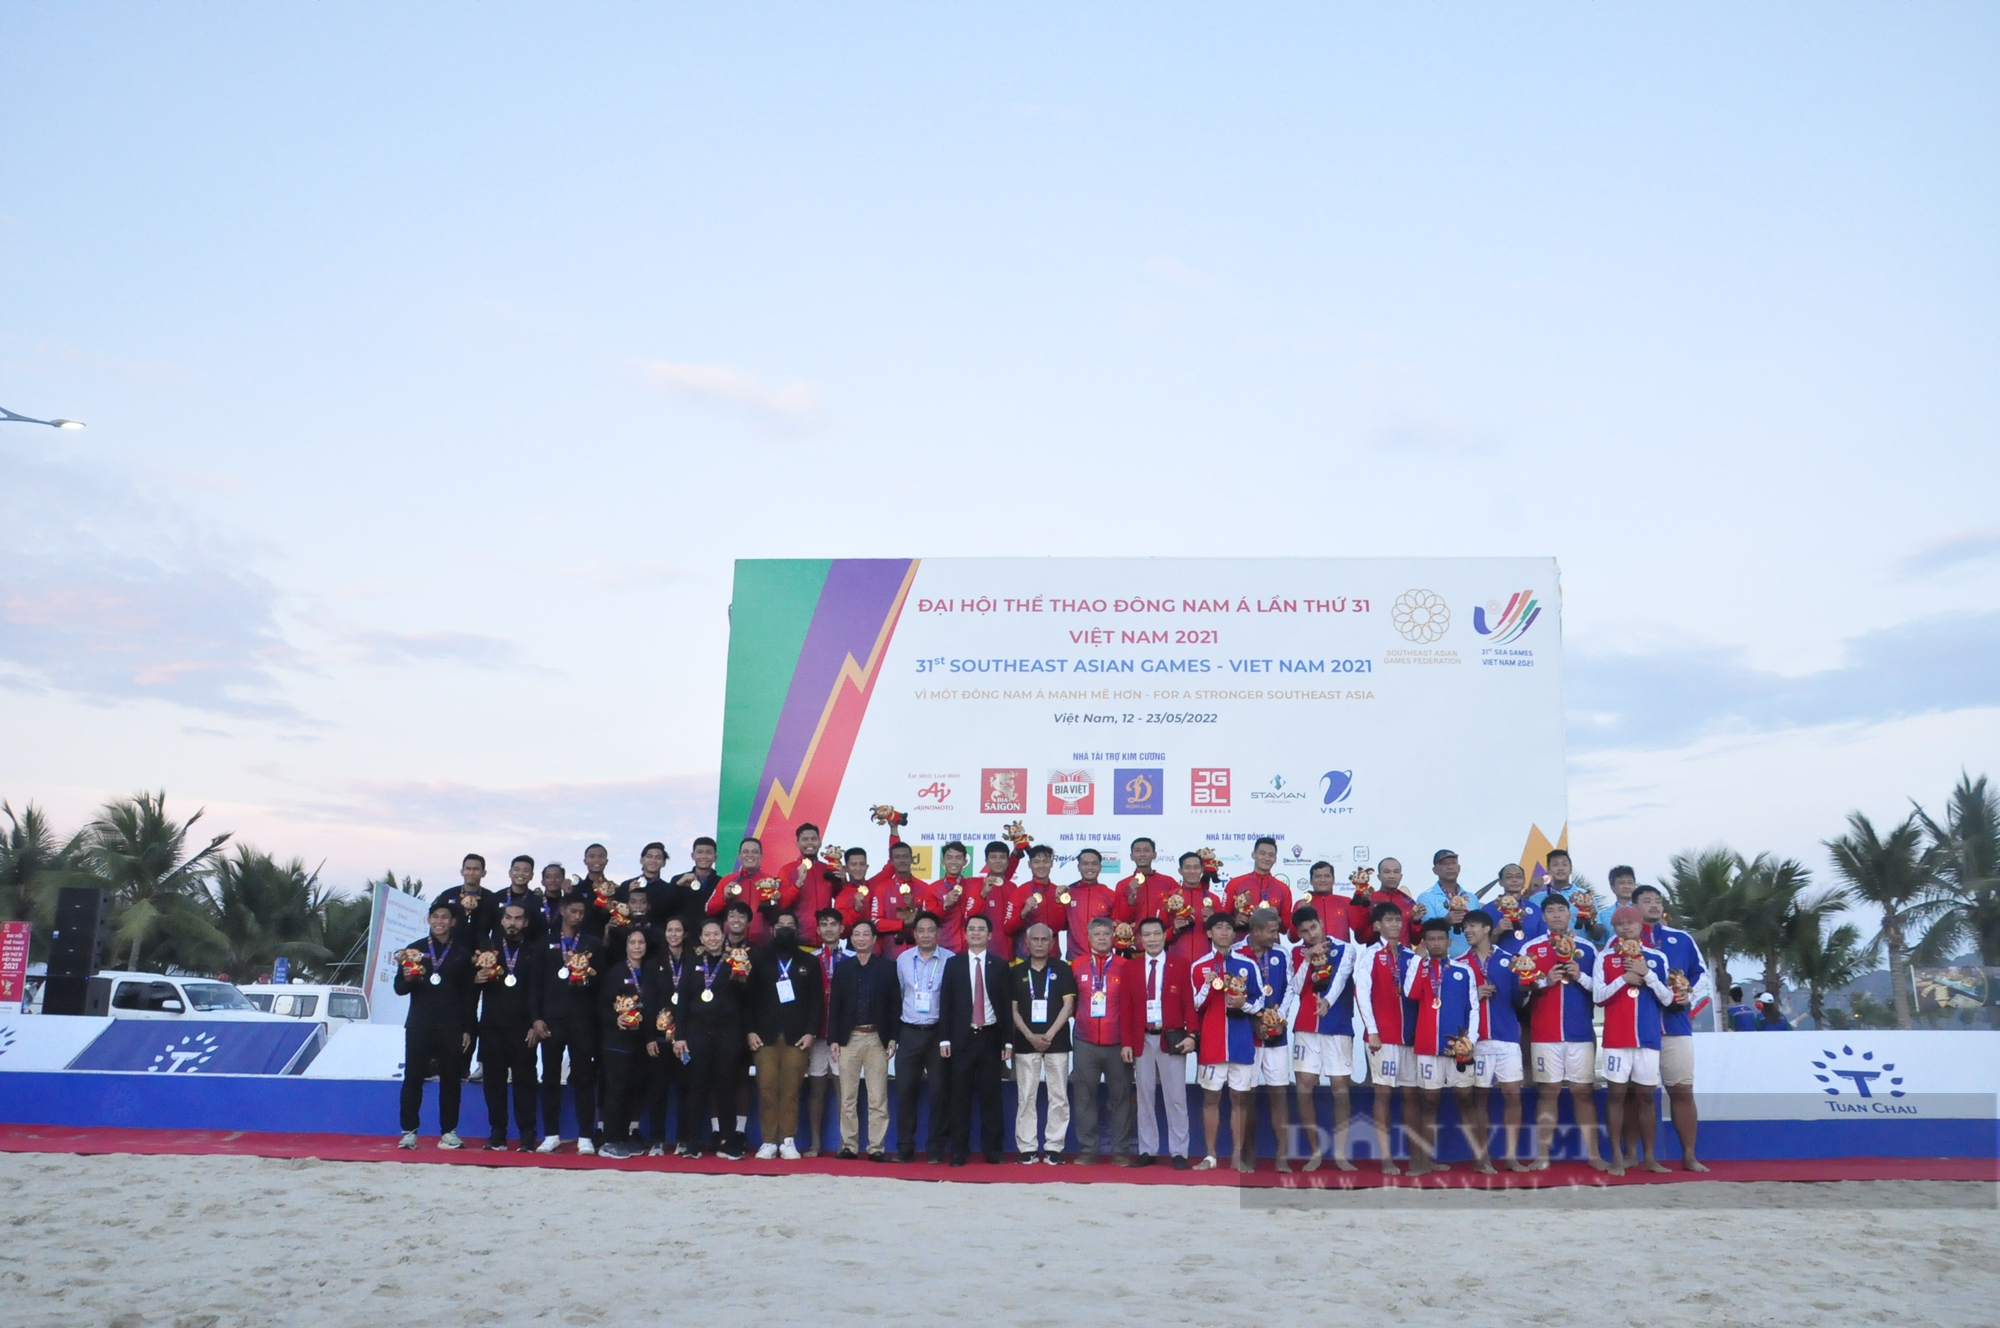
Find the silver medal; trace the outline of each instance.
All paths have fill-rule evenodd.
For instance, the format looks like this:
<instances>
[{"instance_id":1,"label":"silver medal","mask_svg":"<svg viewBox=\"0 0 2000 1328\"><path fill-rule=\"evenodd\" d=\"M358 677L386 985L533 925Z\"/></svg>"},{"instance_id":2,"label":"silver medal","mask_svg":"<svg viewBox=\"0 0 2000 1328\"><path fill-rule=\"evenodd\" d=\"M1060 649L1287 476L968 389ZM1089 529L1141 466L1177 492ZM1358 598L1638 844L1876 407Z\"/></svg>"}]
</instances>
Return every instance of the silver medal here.
<instances>
[{"instance_id":1,"label":"silver medal","mask_svg":"<svg viewBox=\"0 0 2000 1328\"><path fill-rule=\"evenodd\" d=\"M429 978L430 985L436 986L441 985L441 975L434 973Z\"/></svg>"},{"instance_id":2,"label":"silver medal","mask_svg":"<svg viewBox=\"0 0 2000 1328\"><path fill-rule=\"evenodd\" d=\"M516 977L510 973L504 979L503 985L510 988L516 986Z\"/></svg>"}]
</instances>

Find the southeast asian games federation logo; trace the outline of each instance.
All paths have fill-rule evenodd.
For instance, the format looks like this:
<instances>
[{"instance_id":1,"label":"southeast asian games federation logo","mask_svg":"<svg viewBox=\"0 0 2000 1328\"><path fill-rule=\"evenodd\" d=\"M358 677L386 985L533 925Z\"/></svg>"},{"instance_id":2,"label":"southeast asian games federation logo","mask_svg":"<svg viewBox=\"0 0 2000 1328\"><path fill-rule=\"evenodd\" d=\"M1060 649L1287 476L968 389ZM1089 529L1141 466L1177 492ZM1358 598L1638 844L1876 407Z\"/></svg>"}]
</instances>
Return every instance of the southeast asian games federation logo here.
<instances>
[{"instance_id":1,"label":"southeast asian games federation logo","mask_svg":"<svg viewBox=\"0 0 2000 1328\"><path fill-rule=\"evenodd\" d=\"M1474 628L1480 635L1490 637L1493 644L1504 644L1519 638L1531 627L1541 611L1540 603L1528 589L1512 594L1503 607L1497 599L1474 609Z\"/></svg>"},{"instance_id":2,"label":"southeast asian games federation logo","mask_svg":"<svg viewBox=\"0 0 2000 1328\"><path fill-rule=\"evenodd\" d=\"M1392 605L1392 623L1399 634L1415 645L1428 645L1440 639L1450 627L1450 612L1445 600L1436 592L1425 589L1411 589L1399 596Z\"/></svg>"}]
</instances>

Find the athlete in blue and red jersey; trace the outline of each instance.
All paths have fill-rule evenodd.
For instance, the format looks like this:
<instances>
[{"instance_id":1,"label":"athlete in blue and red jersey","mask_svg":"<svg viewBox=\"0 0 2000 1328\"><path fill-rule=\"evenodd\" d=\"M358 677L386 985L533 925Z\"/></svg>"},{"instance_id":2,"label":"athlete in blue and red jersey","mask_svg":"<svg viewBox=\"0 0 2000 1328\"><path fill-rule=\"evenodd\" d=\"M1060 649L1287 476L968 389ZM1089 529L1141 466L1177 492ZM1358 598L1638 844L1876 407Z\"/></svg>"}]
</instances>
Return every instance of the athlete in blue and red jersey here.
<instances>
[{"instance_id":1,"label":"athlete in blue and red jersey","mask_svg":"<svg viewBox=\"0 0 2000 1328\"><path fill-rule=\"evenodd\" d=\"M1314 1100L1315 1085L1323 1079L1332 1089L1334 1112L1332 1159L1337 1170L1355 1170L1348 1156L1354 1023L1353 967L1361 947L1327 935L1319 908L1303 903L1294 910L1293 923L1301 942L1292 951L1292 989L1297 992L1294 1026L1296 1118L1307 1126L1312 1150L1304 1170L1315 1171L1325 1153ZM1334 916L1345 927L1345 907L1336 901Z\"/></svg>"},{"instance_id":2,"label":"athlete in blue and red jersey","mask_svg":"<svg viewBox=\"0 0 2000 1328\"><path fill-rule=\"evenodd\" d=\"M1471 1036L1478 1007L1478 983L1471 969L1449 957L1455 929L1448 917L1431 917L1422 924L1423 951L1409 969L1405 989L1417 1009L1410 1045L1418 1064L1418 1092L1405 1097L1406 1126L1412 1149L1411 1175L1450 1168L1437 1160L1439 1111L1443 1090L1450 1089L1458 1103L1461 1124L1473 1153L1475 1169L1486 1175L1493 1172L1483 1137L1470 1127L1473 1074ZM1454 1050L1455 1042L1466 1054L1462 1064Z\"/></svg>"},{"instance_id":3,"label":"athlete in blue and red jersey","mask_svg":"<svg viewBox=\"0 0 2000 1328\"><path fill-rule=\"evenodd\" d=\"M1527 944L1518 958L1524 961L1523 983L1531 985L1530 1038L1534 1077L1538 1088L1536 1170L1547 1169L1560 1094L1568 1086L1586 1162L1595 1170L1607 1170L1608 1164L1598 1156L1596 1111L1592 1091L1596 1045L1592 1017L1594 1001L1589 989L1597 950L1570 930L1570 907L1564 896L1549 893L1541 903L1548 934Z\"/></svg>"},{"instance_id":4,"label":"athlete in blue and red jersey","mask_svg":"<svg viewBox=\"0 0 2000 1328\"><path fill-rule=\"evenodd\" d=\"M1204 1090L1203 1114L1207 1155L1194 1169L1205 1170L1216 1168L1222 1091L1227 1087L1231 1101L1232 1149L1239 1172L1249 1166L1243 1159L1254 1114L1253 1092L1258 1076L1255 1011L1250 1009L1251 994L1262 989L1257 966L1252 960L1234 951L1235 921L1227 912L1214 915L1207 927L1212 952L1198 960L1190 971L1190 990L1199 1021L1197 1080Z\"/></svg>"},{"instance_id":5,"label":"athlete in blue and red jersey","mask_svg":"<svg viewBox=\"0 0 2000 1328\"><path fill-rule=\"evenodd\" d=\"M1699 1161L1696 1148L1699 1121L1694 1091L1694 1040L1692 1036L1692 1017L1705 1002L1704 989L1711 979L1692 934L1665 924L1665 898L1657 887L1642 884L1633 891L1632 904L1639 909L1645 925L1641 933L1642 942L1666 955L1670 987L1674 988L1678 1002L1665 1010L1660 1059L1661 1082L1668 1095L1670 1115L1681 1146L1681 1168L1693 1172L1705 1172L1709 1169ZM1687 983L1683 993L1672 977L1677 971Z\"/></svg>"},{"instance_id":6,"label":"athlete in blue and red jersey","mask_svg":"<svg viewBox=\"0 0 2000 1328\"><path fill-rule=\"evenodd\" d=\"M1417 1066L1406 1042L1415 1018L1403 993L1403 983L1415 954L1401 943L1404 913L1396 903L1384 900L1373 908L1370 919L1379 939L1356 954L1354 971L1355 1007L1366 1037L1369 1080L1374 1084L1373 1111L1377 1150L1384 1174L1401 1174L1390 1150L1390 1114L1395 1087L1415 1087Z\"/></svg>"},{"instance_id":7,"label":"athlete in blue and red jersey","mask_svg":"<svg viewBox=\"0 0 2000 1328\"><path fill-rule=\"evenodd\" d=\"M1517 975L1509 965L1512 955L1492 944L1495 921L1484 908L1467 913L1463 926L1471 946L1462 960L1475 975L1479 1003L1474 1024L1474 1082L1473 1117L1482 1137L1490 1136L1489 1089L1499 1086L1504 1109L1500 1161L1515 1172L1528 1170L1519 1157L1523 1068L1520 1044L1521 1028L1517 1011L1524 998Z\"/></svg>"},{"instance_id":8,"label":"athlete in blue and red jersey","mask_svg":"<svg viewBox=\"0 0 2000 1328\"><path fill-rule=\"evenodd\" d=\"M1593 975L1594 997L1604 1010L1605 1076L1609 1084L1608 1107L1612 1175L1624 1175L1627 1159L1621 1132L1628 1111L1636 1116L1643 1153L1635 1161L1647 1171L1666 1172L1655 1156L1656 1113L1653 1099L1660 1080L1660 1045L1664 1011L1675 999L1667 981L1667 958L1661 951L1645 946L1640 937L1644 924L1640 910L1626 904L1613 911L1611 923L1615 936L1599 957Z\"/></svg>"}]
</instances>

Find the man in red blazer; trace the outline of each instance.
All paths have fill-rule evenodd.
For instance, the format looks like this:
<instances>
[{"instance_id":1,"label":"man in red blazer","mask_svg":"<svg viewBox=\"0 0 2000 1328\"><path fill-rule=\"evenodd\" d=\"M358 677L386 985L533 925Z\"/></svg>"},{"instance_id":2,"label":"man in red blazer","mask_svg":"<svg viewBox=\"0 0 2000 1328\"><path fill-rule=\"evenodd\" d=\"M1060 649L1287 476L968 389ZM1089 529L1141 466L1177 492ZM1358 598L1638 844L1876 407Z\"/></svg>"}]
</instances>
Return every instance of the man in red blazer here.
<instances>
[{"instance_id":1,"label":"man in red blazer","mask_svg":"<svg viewBox=\"0 0 2000 1328\"><path fill-rule=\"evenodd\" d=\"M1188 1170L1189 1137L1186 1083L1186 1055L1195 1049L1197 1021L1189 986L1189 963L1168 952L1165 925L1155 916L1142 922L1137 930L1143 953L1130 962L1138 971L1138 989L1143 1005L1143 1044L1137 1063L1137 1110L1138 1166L1152 1165L1161 1152L1155 1102L1156 1093L1164 1098L1171 1163L1175 1170Z\"/></svg>"},{"instance_id":2,"label":"man in red blazer","mask_svg":"<svg viewBox=\"0 0 2000 1328\"><path fill-rule=\"evenodd\" d=\"M1076 1013L1073 1017L1069 1099L1079 1148L1078 1161L1087 1165L1099 1161L1098 1088L1100 1078L1107 1086L1114 1160L1120 1166L1135 1166L1133 1068L1141 1048L1144 1010L1136 961L1113 953L1114 922L1108 917L1098 917L1088 926L1088 953L1069 959L1077 990Z\"/></svg>"}]
</instances>

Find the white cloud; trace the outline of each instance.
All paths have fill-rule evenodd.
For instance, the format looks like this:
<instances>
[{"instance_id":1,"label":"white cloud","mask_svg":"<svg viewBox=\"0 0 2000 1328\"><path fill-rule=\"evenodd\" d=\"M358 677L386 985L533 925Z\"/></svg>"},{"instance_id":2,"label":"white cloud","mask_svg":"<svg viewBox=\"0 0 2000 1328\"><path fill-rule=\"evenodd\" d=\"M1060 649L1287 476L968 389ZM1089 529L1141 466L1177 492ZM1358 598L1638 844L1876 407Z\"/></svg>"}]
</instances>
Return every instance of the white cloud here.
<instances>
[{"instance_id":1,"label":"white cloud","mask_svg":"<svg viewBox=\"0 0 2000 1328\"><path fill-rule=\"evenodd\" d=\"M728 408L743 413L768 430L779 432L799 432L816 425L820 416L820 404L815 390L801 381L782 386L769 386L749 373L724 365L650 361L643 366L647 378L657 389L670 396Z\"/></svg>"},{"instance_id":2,"label":"white cloud","mask_svg":"<svg viewBox=\"0 0 2000 1328\"><path fill-rule=\"evenodd\" d=\"M1962 532L1932 543L1903 558L1897 566L1905 578L1925 575L1971 564L2000 559L2000 529Z\"/></svg>"}]
</instances>

